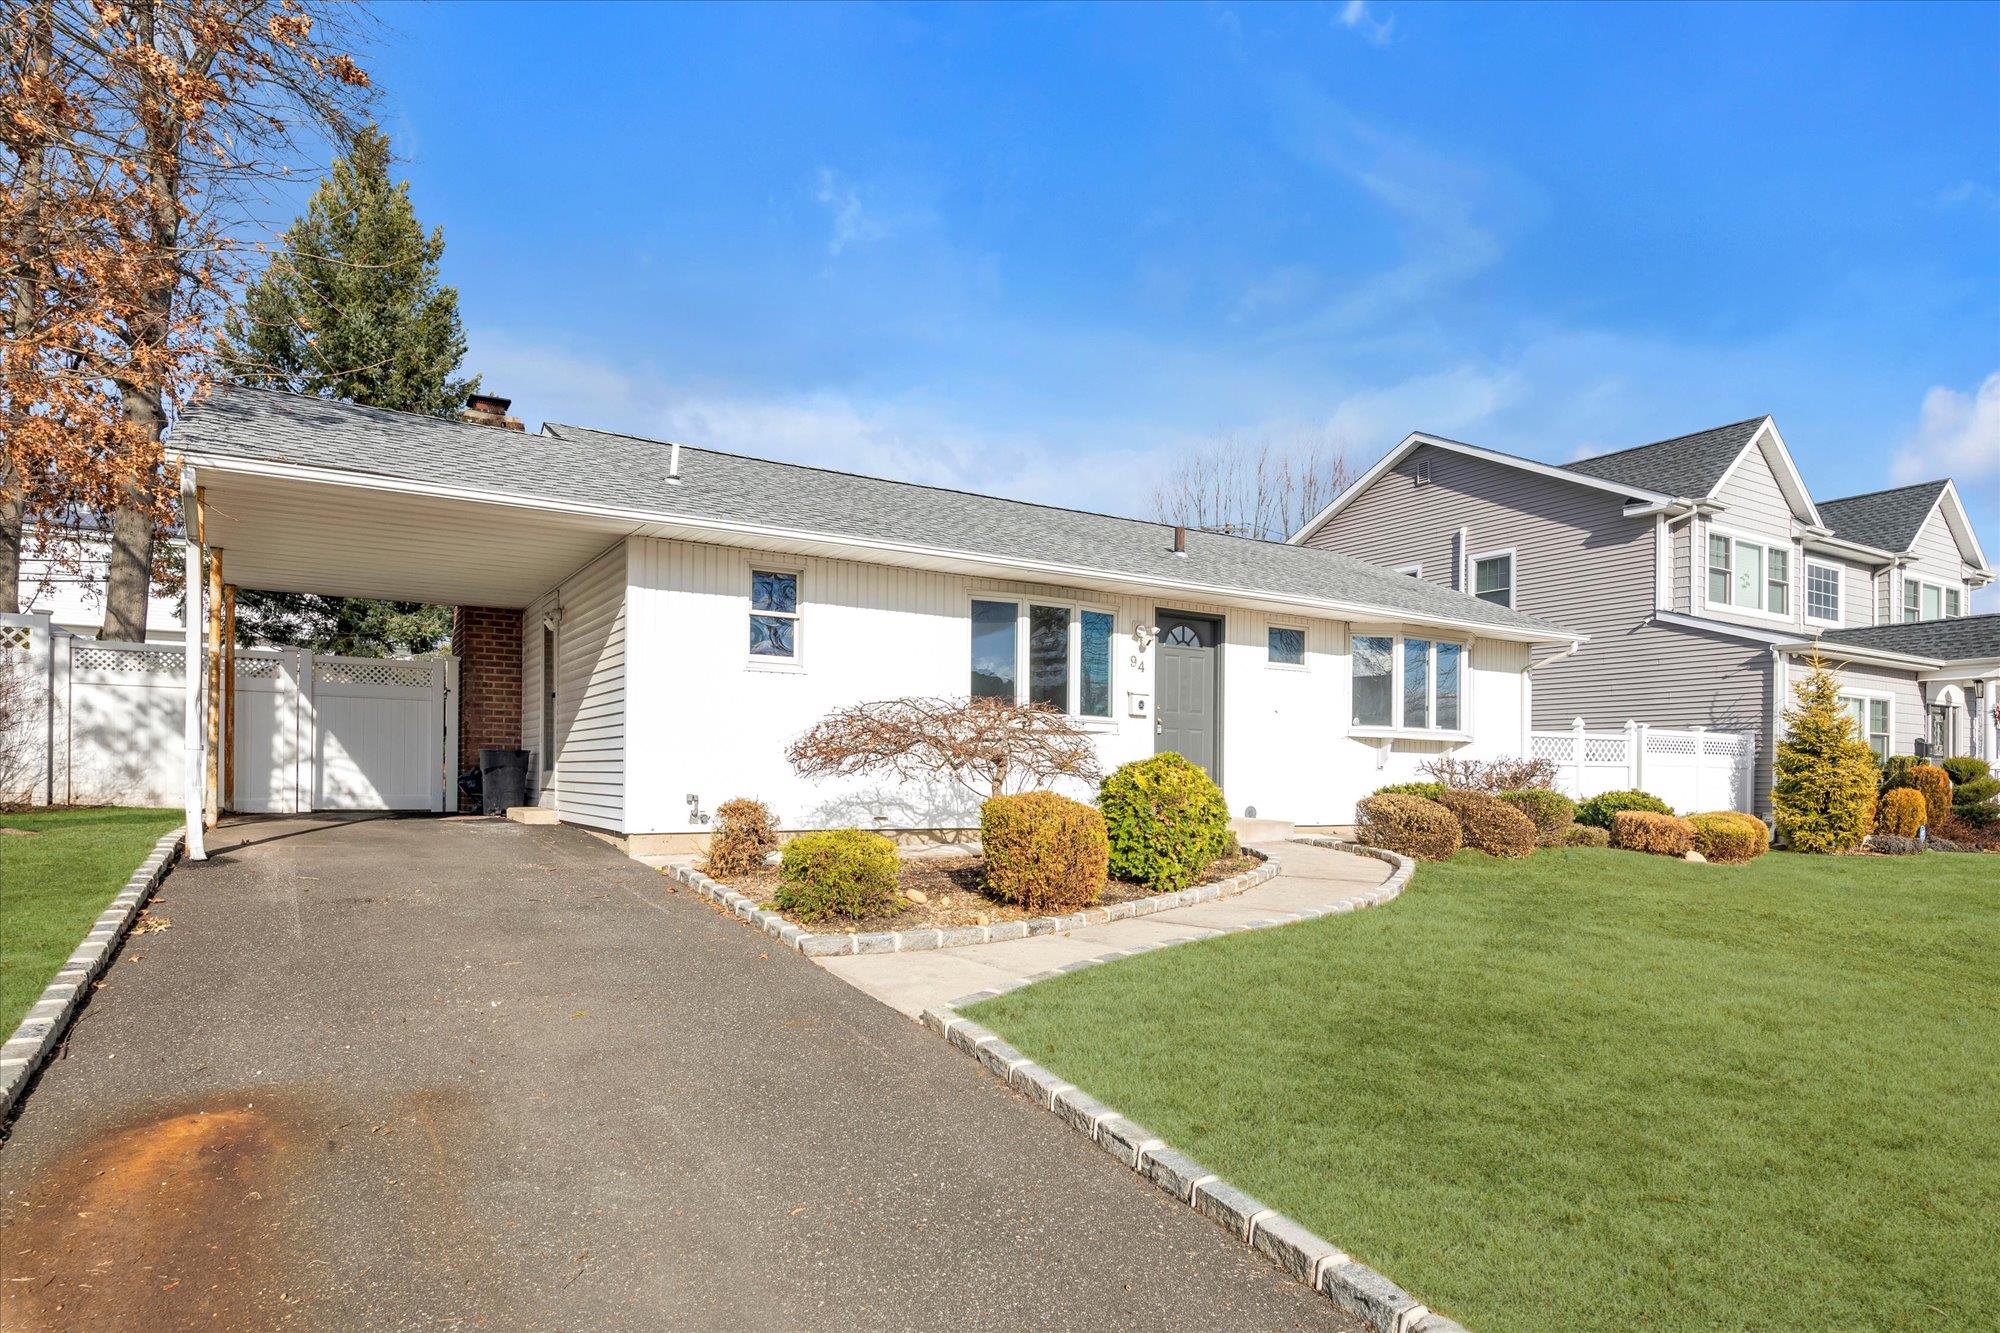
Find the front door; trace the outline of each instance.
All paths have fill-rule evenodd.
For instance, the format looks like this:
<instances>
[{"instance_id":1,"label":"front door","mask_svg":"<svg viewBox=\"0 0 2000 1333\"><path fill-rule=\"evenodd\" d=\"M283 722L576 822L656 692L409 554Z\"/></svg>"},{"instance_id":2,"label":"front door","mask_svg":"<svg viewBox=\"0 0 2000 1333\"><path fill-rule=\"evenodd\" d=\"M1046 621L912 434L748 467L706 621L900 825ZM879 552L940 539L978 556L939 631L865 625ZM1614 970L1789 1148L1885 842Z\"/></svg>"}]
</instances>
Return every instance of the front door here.
<instances>
[{"instance_id":1,"label":"front door","mask_svg":"<svg viewBox=\"0 0 2000 1333\"><path fill-rule=\"evenodd\" d=\"M1219 696L1217 675L1220 622L1215 618L1164 612L1158 614L1156 729L1156 752L1177 751L1219 782L1218 748Z\"/></svg>"}]
</instances>

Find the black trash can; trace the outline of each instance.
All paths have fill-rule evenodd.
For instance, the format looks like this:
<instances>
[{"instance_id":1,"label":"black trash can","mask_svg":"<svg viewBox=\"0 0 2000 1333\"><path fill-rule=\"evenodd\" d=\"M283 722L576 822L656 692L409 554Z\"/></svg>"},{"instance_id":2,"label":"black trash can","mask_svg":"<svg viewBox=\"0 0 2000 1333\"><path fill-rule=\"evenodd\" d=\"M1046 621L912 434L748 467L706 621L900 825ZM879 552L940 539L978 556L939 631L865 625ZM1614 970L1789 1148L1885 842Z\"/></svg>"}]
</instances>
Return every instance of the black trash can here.
<instances>
[{"instance_id":1,"label":"black trash can","mask_svg":"<svg viewBox=\"0 0 2000 1333\"><path fill-rule=\"evenodd\" d=\"M508 808L526 805L529 751L523 749L484 747L479 750L479 763L481 787L481 812L488 815L504 815Z\"/></svg>"}]
</instances>

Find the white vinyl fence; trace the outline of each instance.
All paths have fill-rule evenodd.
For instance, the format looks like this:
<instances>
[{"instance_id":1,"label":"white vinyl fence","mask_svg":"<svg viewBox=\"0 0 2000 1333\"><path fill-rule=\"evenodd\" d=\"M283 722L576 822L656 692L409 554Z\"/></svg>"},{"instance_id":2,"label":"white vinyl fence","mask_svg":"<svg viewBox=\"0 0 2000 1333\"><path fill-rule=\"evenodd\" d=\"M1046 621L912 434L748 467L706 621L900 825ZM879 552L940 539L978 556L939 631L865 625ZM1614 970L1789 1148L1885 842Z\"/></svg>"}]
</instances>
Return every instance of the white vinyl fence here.
<instances>
[{"instance_id":1,"label":"white vinyl fence","mask_svg":"<svg viewBox=\"0 0 2000 1333\"><path fill-rule=\"evenodd\" d=\"M445 810L456 806L456 709L447 704L456 685L456 660L446 657L406 660L340 657L280 648L235 652L234 810L291 813L319 810ZM95 640L52 627L47 616L3 615L0 629L0 799L42 804L180 805L184 768L185 657L182 646Z\"/></svg>"},{"instance_id":2,"label":"white vinyl fence","mask_svg":"<svg viewBox=\"0 0 2000 1333\"><path fill-rule=\"evenodd\" d=\"M1592 731L1578 717L1567 730L1532 732L1532 757L1551 761L1556 766L1556 787L1576 800L1609 791L1640 789L1655 794L1681 814L1725 809L1754 813L1754 776L1757 747L1754 733L1666 729L1629 721L1617 731Z\"/></svg>"}]
</instances>

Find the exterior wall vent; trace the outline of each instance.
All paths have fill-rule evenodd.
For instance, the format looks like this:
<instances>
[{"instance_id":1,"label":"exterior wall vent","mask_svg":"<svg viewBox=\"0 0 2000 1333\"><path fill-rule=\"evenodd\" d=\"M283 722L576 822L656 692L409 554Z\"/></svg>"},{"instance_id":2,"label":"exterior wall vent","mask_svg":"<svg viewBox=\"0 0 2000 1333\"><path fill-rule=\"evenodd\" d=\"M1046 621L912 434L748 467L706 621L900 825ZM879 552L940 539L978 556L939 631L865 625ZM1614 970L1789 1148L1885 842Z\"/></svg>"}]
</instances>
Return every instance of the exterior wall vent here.
<instances>
[{"instance_id":1,"label":"exterior wall vent","mask_svg":"<svg viewBox=\"0 0 2000 1333\"><path fill-rule=\"evenodd\" d=\"M1414 486L1421 487L1428 485L1432 481L1431 461L1427 459L1421 459L1414 465Z\"/></svg>"}]
</instances>

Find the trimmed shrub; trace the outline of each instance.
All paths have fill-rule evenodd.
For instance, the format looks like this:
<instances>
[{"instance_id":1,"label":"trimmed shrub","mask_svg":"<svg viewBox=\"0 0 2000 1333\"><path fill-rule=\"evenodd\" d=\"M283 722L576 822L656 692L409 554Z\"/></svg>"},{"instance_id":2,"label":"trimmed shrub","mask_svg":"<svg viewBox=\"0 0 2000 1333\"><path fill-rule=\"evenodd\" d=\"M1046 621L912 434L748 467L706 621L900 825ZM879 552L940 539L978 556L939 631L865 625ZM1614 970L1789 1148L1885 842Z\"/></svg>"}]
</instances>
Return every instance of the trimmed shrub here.
<instances>
[{"instance_id":1,"label":"trimmed shrub","mask_svg":"<svg viewBox=\"0 0 2000 1333\"><path fill-rule=\"evenodd\" d=\"M1036 913L1064 913L1078 910L1097 901L1106 879L1109 851L1104 818L1098 810L1051 792L1039 791L990 798L981 807L980 825L986 888L997 898Z\"/></svg>"},{"instance_id":2,"label":"trimmed shrub","mask_svg":"<svg viewBox=\"0 0 2000 1333\"><path fill-rule=\"evenodd\" d=\"M1182 889L1227 849L1229 815L1220 790L1202 769L1175 752L1163 752L1148 759L1124 764L1103 781L1098 800L1108 835L1110 873L1121 879L1143 884L1155 892Z\"/></svg>"},{"instance_id":3,"label":"trimmed shrub","mask_svg":"<svg viewBox=\"0 0 2000 1333\"><path fill-rule=\"evenodd\" d=\"M1410 795L1436 801L1448 789L1444 783L1432 781L1415 781L1388 785L1377 789L1373 795L1395 794Z\"/></svg>"},{"instance_id":4,"label":"trimmed shrub","mask_svg":"<svg viewBox=\"0 0 2000 1333\"><path fill-rule=\"evenodd\" d=\"M1577 823L1612 830L1614 816L1621 811L1640 811L1666 815L1672 814L1671 807L1661 799L1646 792L1637 790L1624 790L1603 793L1586 799L1578 805L1574 816Z\"/></svg>"},{"instance_id":5,"label":"trimmed shrub","mask_svg":"<svg viewBox=\"0 0 2000 1333\"><path fill-rule=\"evenodd\" d=\"M748 873L761 868L767 855L778 848L777 823L770 809L760 801L737 797L717 807L715 828L710 837L705 868L708 874L723 878Z\"/></svg>"},{"instance_id":6,"label":"trimmed shrub","mask_svg":"<svg viewBox=\"0 0 2000 1333\"><path fill-rule=\"evenodd\" d=\"M805 923L828 917L860 918L895 910L898 861L895 845L886 836L854 829L803 832L784 845L779 869L780 885L774 898L775 906Z\"/></svg>"},{"instance_id":7,"label":"trimmed shrub","mask_svg":"<svg viewBox=\"0 0 2000 1333\"><path fill-rule=\"evenodd\" d=\"M1867 840L1867 848L1888 855L1907 855L1920 853L1926 850L1924 843L1915 837L1885 834L1878 834Z\"/></svg>"},{"instance_id":8,"label":"trimmed shrub","mask_svg":"<svg viewBox=\"0 0 2000 1333\"><path fill-rule=\"evenodd\" d=\"M1926 819L1926 804L1922 793L1911 787L1891 788L1883 793L1879 801L1875 825L1876 834L1904 838L1915 838Z\"/></svg>"},{"instance_id":9,"label":"trimmed shrub","mask_svg":"<svg viewBox=\"0 0 2000 1333\"><path fill-rule=\"evenodd\" d=\"M1610 839L1608 831L1595 825L1571 824L1563 833L1562 846L1608 847Z\"/></svg>"},{"instance_id":10,"label":"trimmed shrub","mask_svg":"<svg viewBox=\"0 0 2000 1333\"><path fill-rule=\"evenodd\" d=\"M1561 845L1566 830L1574 825L1576 804L1561 793L1546 789L1531 788L1498 793L1498 798L1525 814L1534 823L1538 843L1543 846Z\"/></svg>"},{"instance_id":11,"label":"trimmed shrub","mask_svg":"<svg viewBox=\"0 0 2000 1333\"><path fill-rule=\"evenodd\" d=\"M1491 795L1465 790L1448 791L1438 800L1459 822L1464 845L1497 857L1516 858L1530 855L1537 847L1537 831L1533 820L1519 809Z\"/></svg>"},{"instance_id":12,"label":"trimmed shrub","mask_svg":"<svg viewBox=\"0 0 2000 1333\"><path fill-rule=\"evenodd\" d=\"M1672 815L1643 810L1621 810L1613 816L1610 840L1612 846L1652 854L1680 857L1693 849L1697 829L1692 822Z\"/></svg>"},{"instance_id":13,"label":"trimmed shrub","mask_svg":"<svg viewBox=\"0 0 2000 1333\"><path fill-rule=\"evenodd\" d=\"M1357 805L1357 839L1363 843L1422 860L1444 860L1458 852L1464 844L1459 819L1438 802L1402 793L1388 793L1363 798Z\"/></svg>"},{"instance_id":14,"label":"trimmed shrub","mask_svg":"<svg viewBox=\"0 0 2000 1333\"><path fill-rule=\"evenodd\" d=\"M1905 754L1892 754L1881 761L1880 789L1885 790L1912 786L1910 771L1919 763L1914 756Z\"/></svg>"},{"instance_id":15,"label":"trimmed shrub","mask_svg":"<svg viewBox=\"0 0 2000 1333\"><path fill-rule=\"evenodd\" d=\"M1919 764L1912 768L1909 775L1912 786L1923 795L1926 807L1926 825L1937 826L1943 824L1950 816L1952 809L1952 793L1950 776L1943 768L1929 764Z\"/></svg>"},{"instance_id":16,"label":"trimmed shrub","mask_svg":"<svg viewBox=\"0 0 2000 1333\"><path fill-rule=\"evenodd\" d=\"M1743 812L1725 811L1693 814L1686 820L1695 828L1694 849L1710 862L1737 863L1753 860L1767 852L1770 844L1769 830L1762 820Z\"/></svg>"},{"instance_id":17,"label":"trimmed shrub","mask_svg":"<svg viewBox=\"0 0 2000 1333\"><path fill-rule=\"evenodd\" d=\"M1974 756L1955 756L1942 759L1939 764L1947 773L1955 788L1991 776L1991 767L1987 760Z\"/></svg>"}]
</instances>

